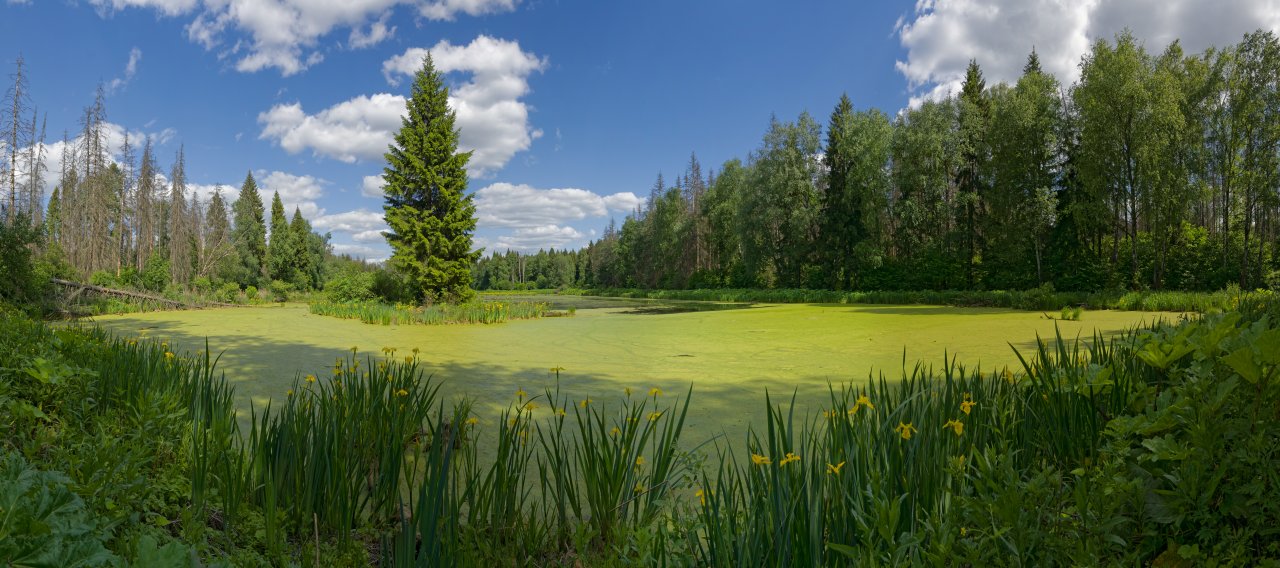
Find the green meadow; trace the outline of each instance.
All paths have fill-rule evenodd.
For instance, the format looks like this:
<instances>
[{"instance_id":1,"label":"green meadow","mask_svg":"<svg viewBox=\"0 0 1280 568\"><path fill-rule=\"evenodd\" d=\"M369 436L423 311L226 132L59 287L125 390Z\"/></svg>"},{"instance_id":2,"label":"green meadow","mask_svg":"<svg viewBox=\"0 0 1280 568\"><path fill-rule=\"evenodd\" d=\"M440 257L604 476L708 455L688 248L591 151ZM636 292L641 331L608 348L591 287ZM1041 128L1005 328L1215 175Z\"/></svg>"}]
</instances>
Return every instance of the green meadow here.
<instances>
[{"instance_id":1,"label":"green meadow","mask_svg":"<svg viewBox=\"0 0 1280 568\"><path fill-rule=\"evenodd\" d=\"M297 376L311 374L324 379L332 376L332 362L358 348L360 357L386 358L392 348L398 360L417 349L423 370L442 382L441 393L453 399L468 398L483 421L493 421L515 400L517 389L538 394L558 383L566 397L614 402L629 388L639 394L655 387L674 395L693 387L695 400L685 427L685 439L697 443L723 433L739 444L751 417L763 419L756 411L766 390L781 398L795 393L799 402L816 412L829 398L829 384L863 383L882 372L892 381L901 377L904 358L909 368L919 362L941 366L944 355L968 367L986 370L1022 369L1014 350L1034 351L1037 338L1113 336L1126 329L1178 318L1178 314L1122 311L1088 311L1079 322L1048 318L1042 313L1003 309L924 306L817 304L718 304L699 302L667 302L573 297L557 299L556 309L577 308L574 316L523 320L491 325L376 325L310 314L304 304L160 312L98 317L93 322L119 336L167 341L173 350L195 353L208 345L235 390L242 415L283 398Z\"/></svg>"}]
</instances>

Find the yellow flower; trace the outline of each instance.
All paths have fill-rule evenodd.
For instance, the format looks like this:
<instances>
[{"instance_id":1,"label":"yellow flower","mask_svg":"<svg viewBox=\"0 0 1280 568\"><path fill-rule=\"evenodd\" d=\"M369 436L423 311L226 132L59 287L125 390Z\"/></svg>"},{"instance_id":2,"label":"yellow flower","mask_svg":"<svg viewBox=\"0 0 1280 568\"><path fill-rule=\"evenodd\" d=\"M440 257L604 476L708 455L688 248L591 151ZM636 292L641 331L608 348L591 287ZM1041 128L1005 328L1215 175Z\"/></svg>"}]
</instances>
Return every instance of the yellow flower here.
<instances>
[{"instance_id":1,"label":"yellow flower","mask_svg":"<svg viewBox=\"0 0 1280 568\"><path fill-rule=\"evenodd\" d=\"M564 408L560 408L556 410L556 412L557 416L561 417L565 417L566 416L566 412Z\"/></svg>"},{"instance_id":2,"label":"yellow flower","mask_svg":"<svg viewBox=\"0 0 1280 568\"><path fill-rule=\"evenodd\" d=\"M470 417L466 422L467 425L473 426L478 425L479 421L477 417Z\"/></svg>"},{"instance_id":3,"label":"yellow flower","mask_svg":"<svg viewBox=\"0 0 1280 568\"><path fill-rule=\"evenodd\" d=\"M586 398L584 398L580 403L580 407L585 408L587 407L591 400L592 399Z\"/></svg>"},{"instance_id":4,"label":"yellow flower","mask_svg":"<svg viewBox=\"0 0 1280 568\"><path fill-rule=\"evenodd\" d=\"M636 466L643 466L645 462L645 460L643 456L638 456L635 461Z\"/></svg>"},{"instance_id":5,"label":"yellow flower","mask_svg":"<svg viewBox=\"0 0 1280 568\"><path fill-rule=\"evenodd\" d=\"M166 351L164 355L167 360L171 360L175 357L174 353Z\"/></svg>"},{"instance_id":6,"label":"yellow flower","mask_svg":"<svg viewBox=\"0 0 1280 568\"><path fill-rule=\"evenodd\" d=\"M705 495L704 490L700 489L696 491L695 496L699 498L702 506L706 506L706 499Z\"/></svg>"},{"instance_id":7,"label":"yellow flower","mask_svg":"<svg viewBox=\"0 0 1280 568\"><path fill-rule=\"evenodd\" d=\"M754 465L770 465L772 462L769 457L753 453L751 457L752 461Z\"/></svg>"},{"instance_id":8,"label":"yellow flower","mask_svg":"<svg viewBox=\"0 0 1280 568\"><path fill-rule=\"evenodd\" d=\"M658 411L660 412L653 412L648 415L649 422L653 422L659 419L662 414L662 412Z\"/></svg>"},{"instance_id":9,"label":"yellow flower","mask_svg":"<svg viewBox=\"0 0 1280 568\"><path fill-rule=\"evenodd\" d=\"M967 534L967 528L963 527L961 527L960 531L960 535L964 538Z\"/></svg>"},{"instance_id":10,"label":"yellow flower","mask_svg":"<svg viewBox=\"0 0 1280 568\"><path fill-rule=\"evenodd\" d=\"M564 367L558 366L550 369L548 370L552 373L556 373L557 374L562 371L566 370Z\"/></svg>"},{"instance_id":11,"label":"yellow flower","mask_svg":"<svg viewBox=\"0 0 1280 568\"><path fill-rule=\"evenodd\" d=\"M800 461L801 458L797 455L791 452L787 452L784 457L779 463L779 467L785 466L789 463L793 462Z\"/></svg>"},{"instance_id":12,"label":"yellow flower","mask_svg":"<svg viewBox=\"0 0 1280 568\"><path fill-rule=\"evenodd\" d=\"M1008 367L1005 367L1002 373L1002 376L1005 381L1012 384L1014 381L1014 374L1010 371Z\"/></svg>"},{"instance_id":13,"label":"yellow flower","mask_svg":"<svg viewBox=\"0 0 1280 568\"><path fill-rule=\"evenodd\" d=\"M419 348L415 347L412 349L412 353L416 356L420 352Z\"/></svg>"},{"instance_id":14,"label":"yellow flower","mask_svg":"<svg viewBox=\"0 0 1280 568\"><path fill-rule=\"evenodd\" d=\"M519 388L516 392L516 394L519 400L523 400L527 395L526 391L525 391L521 388Z\"/></svg>"},{"instance_id":15,"label":"yellow flower","mask_svg":"<svg viewBox=\"0 0 1280 568\"><path fill-rule=\"evenodd\" d=\"M629 387L625 387L624 390L626 397L630 397L632 393L632 389Z\"/></svg>"},{"instance_id":16,"label":"yellow flower","mask_svg":"<svg viewBox=\"0 0 1280 568\"><path fill-rule=\"evenodd\" d=\"M895 429L901 436L902 440L910 440L913 434L919 430L910 423L905 423L901 422Z\"/></svg>"},{"instance_id":17,"label":"yellow flower","mask_svg":"<svg viewBox=\"0 0 1280 568\"><path fill-rule=\"evenodd\" d=\"M834 410L823 410L822 413L825 418L832 419L834 418L839 414Z\"/></svg>"},{"instance_id":18,"label":"yellow flower","mask_svg":"<svg viewBox=\"0 0 1280 568\"><path fill-rule=\"evenodd\" d=\"M538 405L532 401L528 401L524 406L524 412L530 412L538 408Z\"/></svg>"},{"instance_id":19,"label":"yellow flower","mask_svg":"<svg viewBox=\"0 0 1280 568\"><path fill-rule=\"evenodd\" d=\"M649 396L653 397L657 397L662 395L662 391L659 388L655 387L651 388L649 392Z\"/></svg>"},{"instance_id":20,"label":"yellow flower","mask_svg":"<svg viewBox=\"0 0 1280 568\"><path fill-rule=\"evenodd\" d=\"M407 390L402 388L403 389L399 389L396 393L397 395L403 397L403 396L407 396L409 393Z\"/></svg>"},{"instance_id":21,"label":"yellow flower","mask_svg":"<svg viewBox=\"0 0 1280 568\"><path fill-rule=\"evenodd\" d=\"M385 371L387 367L387 363L384 361L380 361L378 364L378 369L381 371Z\"/></svg>"},{"instance_id":22,"label":"yellow flower","mask_svg":"<svg viewBox=\"0 0 1280 568\"><path fill-rule=\"evenodd\" d=\"M831 464L827 464L827 473L830 474L839 475L841 470L846 462L843 461L838 464L833 465Z\"/></svg>"},{"instance_id":23,"label":"yellow flower","mask_svg":"<svg viewBox=\"0 0 1280 568\"><path fill-rule=\"evenodd\" d=\"M610 432L611 436L617 437L620 433L620 431L618 427L614 427Z\"/></svg>"},{"instance_id":24,"label":"yellow flower","mask_svg":"<svg viewBox=\"0 0 1280 568\"><path fill-rule=\"evenodd\" d=\"M943 425L943 429L950 429L954 431L957 436L962 435L964 427L963 422L956 420L950 420Z\"/></svg>"},{"instance_id":25,"label":"yellow flower","mask_svg":"<svg viewBox=\"0 0 1280 568\"><path fill-rule=\"evenodd\" d=\"M635 487L635 492L638 493L642 493L646 490L642 482L638 482Z\"/></svg>"},{"instance_id":26,"label":"yellow flower","mask_svg":"<svg viewBox=\"0 0 1280 568\"><path fill-rule=\"evenodd\" d=\"M292 389L288 389L287 392L287 396L293 396L294 394L294 390Z\"/></svg>"},{"instance_id":27,"label":"yellow flower","mask_svg":"<svg viewBox=\"0 0 1280 568\"><path fill-rule=\"evenodd\" d=\"M514 427L517 423L517 418L513 417L509 419L509 425L510 427Z\"/></svg>"},{"instance_id":28,"label":"yellow flower","mask_svg":"<svg viewBox=\"0 0 1280 568\"><path fill-rule=\"evenodd\" d=\"M336 367L333 369L333 373L336 377L337 376L341 375L343 371L340 367Z\"/></svg>"},{"instance_id":29,"label":"yellow flower","mask_svg":"<svg viewBox=\"0 0 1280 568\"><path fill-rule=\"evenodd\" d=\"M873 411L875 408L867 395L863 394L856 399L854 407L849 410L848 414L852 415L857 413L859 409L865 407Z\"/></svg>"},{"instance_id":30,"label":"yellow flower","mask_svg":"<svg viewBox=\"0 0 1280 568\"><path fill-rule=\"evenodd\" d=\"M305 378L305 382L312 383L316 382L316 376L312 374L308 374Z\"/></svg>"},{"instance_id":31,"label":"yellow flower","mask_svg":"<svg viewBox=\"0 0 1280 568\"><path fill-rule=\"evenodd\" d=\"M976 403L970 400L966 400L961 403L961 409L964 414L968 415L971 413L972 407L976 405Z\"/></svg>"}]
</instances>

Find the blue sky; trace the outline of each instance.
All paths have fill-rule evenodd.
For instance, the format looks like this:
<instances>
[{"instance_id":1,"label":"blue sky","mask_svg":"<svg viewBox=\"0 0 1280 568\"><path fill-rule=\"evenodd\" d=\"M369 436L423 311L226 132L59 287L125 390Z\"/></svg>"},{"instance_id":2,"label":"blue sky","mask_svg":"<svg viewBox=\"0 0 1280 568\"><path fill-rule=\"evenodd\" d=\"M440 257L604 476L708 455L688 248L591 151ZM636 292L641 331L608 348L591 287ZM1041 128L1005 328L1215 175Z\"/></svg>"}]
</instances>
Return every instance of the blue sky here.
<instances>
[{"instance_id":1,"label":"blue sky","mask_svg":"<svg viewBox=\"0 0 1280 568\"><path fill-rule=\"evenodd\" d=\"M299 206L320 230L332 232L336 250L373 258L386 257L378 183L381 151L398 121L413 64L428 49L453 84L463 142L475 151L470 185L481 211L476 243L491 250L579 247L598 234L611 217L621 220L662 172L672 179L695 151L706 170L755 149L772 113L787 121L807 110L823 123L841 92L848 92L857 107L878 107L891 113L923 98L955 90L968 58L976 57L992 82L1014 79L1033 44L1049 69L1069 84L1089 42L1129 26L1155 50L1177 37L1192 51L1236 41L1253 28L1280 29L1280 3L1275 0L1104 0L738 1L559 2L531 0L5 0L0 6L0 58L7 75L19 51L26 59L33 101L48 117L49 143L75 129L99 82L108 88L107 119L121 131L153 137L166 169L179 145L185 143L188 180L203 195L223 183L231 196L250 169L264 189L280 191L287 204Z\"/></svg>"}]
</instances>

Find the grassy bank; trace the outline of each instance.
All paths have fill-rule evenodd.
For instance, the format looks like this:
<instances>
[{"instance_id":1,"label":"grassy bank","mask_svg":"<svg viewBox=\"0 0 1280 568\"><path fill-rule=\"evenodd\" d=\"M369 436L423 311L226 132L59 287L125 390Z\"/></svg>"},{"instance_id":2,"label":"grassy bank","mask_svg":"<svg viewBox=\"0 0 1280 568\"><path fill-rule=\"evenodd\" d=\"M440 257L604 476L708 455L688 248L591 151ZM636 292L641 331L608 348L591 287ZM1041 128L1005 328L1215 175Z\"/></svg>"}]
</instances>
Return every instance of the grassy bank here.
<instances>
[{"instance_id":1,"label":"grassy bank","mask_svg":"<svg viewBox=\"0 0 1280 568\"><path fill-rule=\"evenodd\" d=\"M846 292L825 290L791 289L708 289L686 290L600 289L585 290L585 294L612 297L730 302L785 303L892 304L918 304L966 307L997 307L1027 310L1058 311L1065 307L1082 306L1091 309L1192 312L1226 311L1233 308L1242 298L1254 295L1270 295L1267 291L1243 292L1235 288L1214 292L1147 291L1139 292L1060 292L1042 288L1023 291L867 291Z\"/></svg>"},{"instance_id":2,"label":"grassy bank","mask_svg":"<svg viewBox=\"0 0 1280 568\"><path fill-rule=\"evenodd\" d=\"M447 405L413 352L352 353L331 362L325 376L296 376L291 388L241 432L231 407L232 392L207 353L176 355L163 343L118 339L90 330L52 330L13 312L0 313L0 431L4 431L0 487L9 514L0 519L0 563L39 557L54 565L138 562L228 561L237 565L603 565L681 563L718 566L794 565L1019 564L1260 563L1280 556L1280 330L1273 325L1280 309L1249 300L1234 312L1090 342L1088 349L1059 338L1023 355L1023 369L982 375L957 365L909 368L898 382L883 379L834 387L824 408L810 415L773 394L760 393L757 421L745 439L690 440L683 436L685 417L703 395L647 389L594 400L559 391L513 392L501 417L477 415L465 401Z\"/></svg>"},{"instance_id":3,"label":"grassy bank","mask_svg":"<svg viewBox=\"0 0 1280 568\"><path fill-rule=\"evenodd\" d=\"M310 313L344 319L354 319L365 323L387 325L399 325L414 324L433 325L463 323L468 324L486 324L499 323L511 320L539 318L549 314L548 304L537 302L476 302L458 305L440 304L425 307L419 306L393 305L375 302L341 303L321 300L309 303Z\"/></svg>"}]
</instances>

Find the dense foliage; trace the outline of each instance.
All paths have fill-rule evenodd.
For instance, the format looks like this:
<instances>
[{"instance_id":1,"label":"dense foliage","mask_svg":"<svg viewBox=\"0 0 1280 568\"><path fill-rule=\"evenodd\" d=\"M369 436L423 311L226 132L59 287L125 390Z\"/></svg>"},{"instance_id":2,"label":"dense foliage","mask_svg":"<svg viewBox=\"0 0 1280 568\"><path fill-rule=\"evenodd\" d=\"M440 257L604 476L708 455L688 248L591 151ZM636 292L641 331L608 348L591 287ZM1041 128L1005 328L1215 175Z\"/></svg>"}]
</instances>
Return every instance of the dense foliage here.
<instances>
[{"instance_id":1,"label":"dense foliage","mask_svg":"<svg viewBox=\"0 0 1280 568\"><path fill-rule=\"evenodd\" d=\"M1034 52L1016 84L986 85L977 62L972 64L959 94L904 109L891 119L876 109L858 110L843 96L828 121L824 146L818 124L806 113L792 123L772 119L758 149L743 160L733 159L706 175L695 157L670 186L660 176L643 206L574 257L572 286L588 288L812 288L875 290L1029 289L1051 282L1058 290L1138 289L1216 290L1233 283L1245 289L1261 288L1280 278L1276 252L1280 224L1280 42L1271 31L1257 31L1232 46L1189 56L1176 42L1162 52L1150 53L1129 33L1095 43L1082 62L1080 82L1066 87L1042 71ZM481 287L538 281L512 272L509 258L494 256L476 268ZM564 279L551 270L545 283L554 286Z\"/></svg>"}]
</instances>

